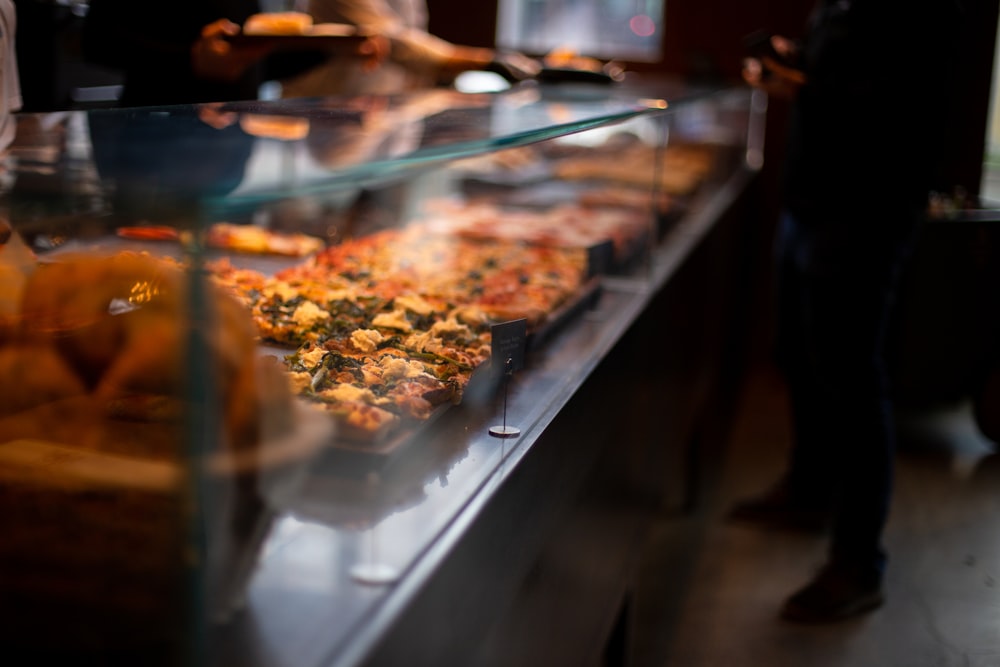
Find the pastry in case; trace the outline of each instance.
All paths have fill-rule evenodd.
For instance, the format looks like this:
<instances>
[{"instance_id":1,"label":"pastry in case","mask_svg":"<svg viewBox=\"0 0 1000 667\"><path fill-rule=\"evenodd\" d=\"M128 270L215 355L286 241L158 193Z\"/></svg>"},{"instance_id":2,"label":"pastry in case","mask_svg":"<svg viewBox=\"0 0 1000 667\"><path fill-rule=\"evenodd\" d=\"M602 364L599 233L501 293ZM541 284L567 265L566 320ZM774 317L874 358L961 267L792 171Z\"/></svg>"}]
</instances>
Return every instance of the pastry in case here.
<instances>
[{"instance_id":1,"label":"pastry in case","mask_svg":"<svg viewBox=\"0 0 1000 667\"><path fill-rule=\"evenodd\" d=\"M203 329L193 314L189 274L175 263L138 253L64 255L32 267L23 284L19 311L6 319L0 339L0 515L4 538L0 543L0 646L14 653L103 656L153 648L169 663L185 650L191 620L201 615L224 615L236 604L259 542L271 519L267 495L288 482L322 439L296 440L295 409L284 372L257 350L252 323L241 304L206 284ZM204 452L188 449L198 441L207 443ZM194 358L204 365L192 370Z\"/></svg>"}]
</instances>

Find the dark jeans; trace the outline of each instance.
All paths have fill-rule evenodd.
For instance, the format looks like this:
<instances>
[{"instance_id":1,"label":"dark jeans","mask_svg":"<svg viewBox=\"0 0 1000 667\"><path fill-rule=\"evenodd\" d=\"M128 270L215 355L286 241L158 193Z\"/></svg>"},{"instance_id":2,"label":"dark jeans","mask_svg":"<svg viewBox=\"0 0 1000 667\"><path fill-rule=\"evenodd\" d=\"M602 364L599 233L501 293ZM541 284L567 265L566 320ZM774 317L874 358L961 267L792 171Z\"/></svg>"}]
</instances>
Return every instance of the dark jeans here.
<instances>
[{"instance_id":1,"label":"dark jeans","mask_svg":"<svg viewBox=\"0 0 1000 667\"><path fill-rule=\"evenodd\" d=\"M890 505L895 441L883 350L898 272L911 244L912 230L887 226L887 220L874 215L863 224L856 214L848 220L824 219L803 221L786 214L782 221L776 244L778 302L778 360L789 382L794 438L788 480L792 494L803 502L832 503L835 508L831 557L860 566L885 567L881 538Z\"/></svg>"}]
</instances>

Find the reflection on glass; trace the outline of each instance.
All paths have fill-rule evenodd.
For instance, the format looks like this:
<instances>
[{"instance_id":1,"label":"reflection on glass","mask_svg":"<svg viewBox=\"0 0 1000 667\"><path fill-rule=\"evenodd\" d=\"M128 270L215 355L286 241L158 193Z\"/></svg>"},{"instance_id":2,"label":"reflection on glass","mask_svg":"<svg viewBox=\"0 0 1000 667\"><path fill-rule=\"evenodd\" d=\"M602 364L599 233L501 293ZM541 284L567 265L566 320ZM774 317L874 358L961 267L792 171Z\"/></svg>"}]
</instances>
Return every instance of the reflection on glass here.
<instances>
[{"instance_id":1,"label":"reflection on glass","mask_svg":"<svg viewBox=\"0 0 1000 667\"><path fill-rule=\"evenodd\" d=\"M544 54L555 50L568 51L599 58L614 58L641 61L654 61L658 59L664 12L663 0L499 0L497 42L503 47L535 54Z\"/></svg>"}]
</instances>

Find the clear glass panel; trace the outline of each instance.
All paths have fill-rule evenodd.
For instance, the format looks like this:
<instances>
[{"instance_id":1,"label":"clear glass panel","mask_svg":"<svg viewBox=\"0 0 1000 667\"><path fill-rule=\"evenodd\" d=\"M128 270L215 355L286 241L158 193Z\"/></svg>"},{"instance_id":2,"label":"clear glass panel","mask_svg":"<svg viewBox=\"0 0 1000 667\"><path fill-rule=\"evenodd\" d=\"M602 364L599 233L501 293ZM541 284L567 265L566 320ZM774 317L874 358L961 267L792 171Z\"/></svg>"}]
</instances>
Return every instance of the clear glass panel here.
<instances>
[{"instance_id":1,"label":"clear glass panel","mask_svg":"<svg viewBox=\"0 0 1000 667\"><path fill-rule=\"evenodd\" d=\"M3 641L19 636L33 650L52 613L79 632L47 645L64 654L112 653L191 657L208 664L315 666L357 653L359 638L378 636L370 624L407 594L404 584L488 499L643 308L657 275L669 269L658 248L669 235L695 236L682 222L705 207L745 163L754 124L748 91L692 91L670 107L602 87L600 94L530 87L499 96L432 95L85 112L20 118L3 199L13 230L0 247L0 389L0 513L5 529L0 566L26 575L0 597ZM492 362L495 340L507 359L525 352L524 367L509 373ZM490 434L498 424L520 430L510 440Z\"/></svg>"}]
</instances>

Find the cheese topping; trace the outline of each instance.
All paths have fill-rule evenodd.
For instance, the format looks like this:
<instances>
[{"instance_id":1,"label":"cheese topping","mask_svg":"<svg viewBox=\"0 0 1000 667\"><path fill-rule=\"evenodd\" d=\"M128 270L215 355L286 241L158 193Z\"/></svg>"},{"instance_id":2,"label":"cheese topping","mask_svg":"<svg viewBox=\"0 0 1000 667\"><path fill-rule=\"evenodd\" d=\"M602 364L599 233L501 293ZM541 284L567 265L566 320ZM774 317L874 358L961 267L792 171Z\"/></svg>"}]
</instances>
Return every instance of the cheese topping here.
<instances>
[{"instance_id":1,"label":"cheese topping","mask_svg":"<svg viewBox=\"0 0 1000 667\"><path fill-rule=\"evenodd\" d=\"M268 298L276 296L283 301L288 301L300 296L300 291L285 281L275 280L269 282L269 285L263 291L263 297Z\"/></svg>"},{"instance_id":2,"label":"cheese topping","mask_svg":"<svg viewBox=\"0 0 1000 667\"><path fill-rule=\"evenodd\" d=\"M373 329L357 329L351 335L351 342L354 347L363 352L372 352L376 350L378 345L385 340L384 336L378 331Z\"/></svg>"},{"instance_id":3,"label":"cheese topping","mask_svg":"<svg viewBox=\"0 0 1000 667\"><path fill-rule=\"evenodd\" d=\"M307 297L317 301L327 303L341 301L355 302L357 298L356 290L345 288L331 288L324 286L320 286L312 289L304 288L299 288Z\"/></svg>"},{"instance_id":4,"label":"cheese topping","mask_svg":"<svg viewBox=\"0 0 1000 667\"><path fill-rule=\"evenodd\" d=\"M344 383L339 383L319 393L322 397L342 401L357 401L373 405L383 403L387 403L388 399L378 399L371 389L359 387Z\"/></svg>"},{"instance_id":5,"label":"cheese topping","mask_svg":"<svg viewBox=\"0 0 1000 667\"><path fill-rule=\"evenodd\" d=\"M295 392L300 394L304 393L311 388L312 376L307 372L291 372L289 375L289 382L291 389Z\"/></svg>"},{"instance_id":6,"label":"cheese topping","mask_svg":"<svg viewBox=\"0 0 1000 667\"><path fill-rule=\"evenodd\" d=\"M431 343L432 335L430 332L423 332L413 334L407 337L404 344L408 348L421 352L427 351L428 344Z\"/></svg>"},{"instance_id":7,"label":"cheese topping","mask_svg":"<svg viewBox=\"0 0 1000 667\"><path fill-rule=\"evenodd\" d=\"M300 351L299 358L305 367L313 367L319 364L326 351L320 347L313 347L306 351Z\"/></svg>"},{"instance_id":8,"label":"cheese topping","mask_svg":"<svg viewBox=\"0 0 1000 667\"><path fill-rule=\"evenodd\" d=\"M457 308L454 312L454 316L457 320L471 324L484 324L488 322L488 317L485 312L476 306L469 305Z\"/></svg>"},{"instance_id":9,"label":"cheese topping","mask_svg":"<svg viewBox=\"0 0 1000 667\"><path fill-rule=\"evenodd\" d=\"M375 316L372 321L373 325L387 328L396 329L405 332L412 331L412 326L405 316L405 310L401 309L397 309L390 313L383 313Z\"/></svg>"},{"instance_id":10,"label":"cheese topping","mask_svg":"<svg viewBox=\"0 0 1000 667\"><path fill-rule=\"evenodd\" d=\"M433 324L430 331L434 335L440 336L443 333L450 333L455 332L463 334L463 336L471 336L471 331L467 326L460 323L452 317L446 320L439 320Z\"/></svg>"},{"instance_id":11,"label":"cheese topping","mask_svg":"<svg viewBox=\"0 0 1000 667\"><path fill-rule=\"evenodd\" d=\"M431 314L435 310L433 305L416 295L400 295L395 298L394 305L398 308L402 308L424 316Z\"/></svg>"},{"instance_id":12,"label":"cheese topping","mask_svg":"<svg viewBox=\"0 0 1000 667\"><path fill-rule=\"evenodd\" d=\"M400 379L409 379L418 377L426 374L424 367L420 362L406 360L398 357L386 356L379 360L379 365L384 369L383 376L384 380L389 381Z\"/></svg>"},{"instance_id":13,"label":"cheese topping","mask_svg":"<svg viewBox=\"0 0 1000 667\"><path fill-rule=\"evenodd\" d=\"M329 319L331 315L310 301L305 301L297 307L293 315L293 319L296 323L306 327L311 326L319 321Z\"/></svg>"}]
</instances>

